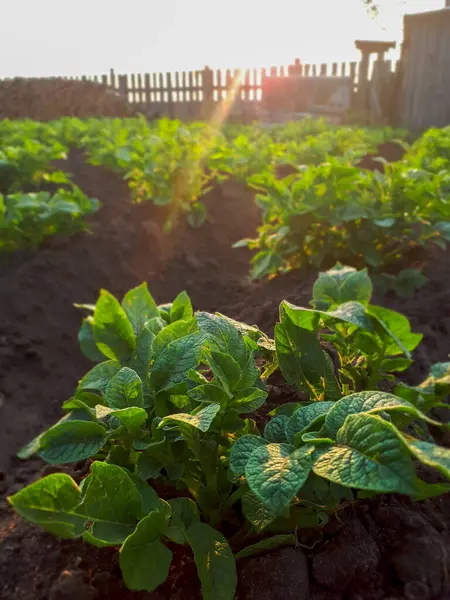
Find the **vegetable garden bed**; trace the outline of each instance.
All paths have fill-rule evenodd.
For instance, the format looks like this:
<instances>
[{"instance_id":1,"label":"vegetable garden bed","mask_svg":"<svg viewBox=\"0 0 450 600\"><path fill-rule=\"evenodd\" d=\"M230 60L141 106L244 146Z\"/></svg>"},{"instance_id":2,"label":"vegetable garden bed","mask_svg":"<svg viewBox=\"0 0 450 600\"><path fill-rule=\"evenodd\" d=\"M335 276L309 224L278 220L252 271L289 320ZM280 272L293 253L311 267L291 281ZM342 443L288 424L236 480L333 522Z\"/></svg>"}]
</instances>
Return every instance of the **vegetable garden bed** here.
<instances>
[{"instance_id":1,"label":"vegetable garden bed","mask_svg":"<svg viewBox=\"0 0 450 600\"><path fill-rule=\"evenodd\" d=\"M60 403L71 396L75 383L91 366L81 353L76 337L81 317L73 302L92 303L102 287L119 296L146 280L158 303L170 302L182 289L186 289L196 309L223 313L235 319L258 326L271 336L282 299L307 307L317 273L307 269L264 283L248 282L249 253L230 248L235 240L253 235L261 217L250 192L243 187L240 197L231 183L214 188L206 200L209 218L199 231L182 224L166 236L161 232L165 215L149 203L131 207L128 186L113 173L85 164L80 154L73 154L68 165L75 182L86 194L100 200L103 208L90 219L94 235L80 234L66 240L54 239L38 251L26 251L3 258L0 267L0 491L10 496L41 475L56 472L68 473L79 481L87 472L86 460L69 467L47 466L38 458L23 463L14 457L18 448L61 417ZM237 598L310 598L314 600L405 598L442 599L449 595L450 499L448 495L413 503L406 496L386 496L346 504L323 527L297 530L299 544L252 558L238 560ZM200 598L200 586L192 553L173 543L170 547L174 554L168 580L154 592L130 592L123 583L116 550L94 548L79 541L59 540L22 520L3 504L0 515L0 596L1 600L176 598ZM413 331L425 334L415 356L414 370L408 372L408 383L420 384L432 364L448 359L450 327L450 256L437 248L420 258L429 281L412 299L385 297L376 303L404 313L411 321ZM269 408L298 399L296 391L277 378L269 380ZM445 445L445 435L439 432L438 440ZM164 498L167 490L157 490Z\"/></svg>"}]
</instances>

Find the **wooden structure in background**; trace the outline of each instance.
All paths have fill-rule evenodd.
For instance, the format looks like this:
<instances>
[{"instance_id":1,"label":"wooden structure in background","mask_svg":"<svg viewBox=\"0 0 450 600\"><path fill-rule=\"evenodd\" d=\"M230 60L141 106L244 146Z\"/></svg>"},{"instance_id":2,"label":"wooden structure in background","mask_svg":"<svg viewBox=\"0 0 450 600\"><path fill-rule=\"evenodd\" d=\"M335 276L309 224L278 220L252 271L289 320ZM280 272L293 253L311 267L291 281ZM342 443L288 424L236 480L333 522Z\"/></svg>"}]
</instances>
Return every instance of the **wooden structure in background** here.
<instances>
[{"instance_id":1,"label":"wooden structure in background","mask_svg":"<svg viewBox=\"0 0 450 600\"><path fill-rule=\"evenodd\" d=\"M397 121L403 126L414 131L422 131L432 126L441 127L450 124L450 8L445 8L440 10L404 16L404 38L402 49Z\"/></svg>"},{"instance_id":2,"label":"wooden structure in background","mask_svg":"<svg viewBox=\"0 0 450 600\"><path fill-rule=\"evenodd\" d=\"M368 58L364 55L361 63L353 62L313 64L302 64L298 58L289 66L241 70L235 69L213 70L206 66L203 70L168 73L149 73L117 74L112 70L107 74L92 76L67 77L62 79L89 81L104 87L125 99L133 113L141 113L151 118L167 116L184 120L207 119L219 113L236 122L250 122L254 120L287 120L307 114L321 115L342 120L351 109L357 110L360 114L371 110L371 105L366 101L377 67L372 70ZM394 76L395 68L390 61L384 61L384 53L377 70L386 74L385 81ZM382 123L385 115L377 114L376 119Z\"/></svg>"},{"instance_id":3,"label":"wooden structure in background","mask_svg":"<svg viewBox=\"0 0 450 600\"><path fill-rule=\"evenodd\" d=\"M358 63L303 64L297 59L289 66L242 70L235 69L213 70L207 67L199 71L164 73L117 74L112 70L107 74L96 76L83 76L68 79L90 80L114 90L126 98L135 112L140 112L150 117L166 116L183 119L206 119L219 110L219 105L224 104L232 120L243 122L274 116L310 113L342 116L351 108L364 108L358 100L358 89L370 86L371 70L358 68ZM385 72L393 73L392 63L386 60L383 67Z\"/></svg>"}]
</instances>

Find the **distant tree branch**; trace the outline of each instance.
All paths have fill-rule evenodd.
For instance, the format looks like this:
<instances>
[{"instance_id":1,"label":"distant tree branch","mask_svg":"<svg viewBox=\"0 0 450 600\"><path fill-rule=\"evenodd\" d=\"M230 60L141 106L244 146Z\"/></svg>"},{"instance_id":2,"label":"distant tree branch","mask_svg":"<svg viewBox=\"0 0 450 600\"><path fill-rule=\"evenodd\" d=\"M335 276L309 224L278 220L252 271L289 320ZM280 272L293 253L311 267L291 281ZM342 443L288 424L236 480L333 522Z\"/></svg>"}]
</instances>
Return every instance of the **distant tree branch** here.
<instances>
[{"instance_id":1,"label":"distant tree branch","mask_svg":"<svg viewBox=\"0 0 450 600\"><path fill-rule=\"evenodd\" d=\"M367 10L372 16L376 16L378 13L378 8L377 1L375 0L363 0L364 5L365 5Z\"/></svg>"}]
</instances>

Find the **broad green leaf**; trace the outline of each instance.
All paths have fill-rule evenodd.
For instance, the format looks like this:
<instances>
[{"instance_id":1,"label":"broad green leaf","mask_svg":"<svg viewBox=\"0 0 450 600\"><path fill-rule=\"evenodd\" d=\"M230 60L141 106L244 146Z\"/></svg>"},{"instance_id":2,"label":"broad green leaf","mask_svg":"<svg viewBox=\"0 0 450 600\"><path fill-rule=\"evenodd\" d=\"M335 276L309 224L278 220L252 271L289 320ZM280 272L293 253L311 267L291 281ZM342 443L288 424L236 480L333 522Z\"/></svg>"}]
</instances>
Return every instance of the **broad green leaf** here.
<instances>
[{"instance_id":1,"label":"broad green leaf","mask_svg":"<svg viewBox=\"0 0 450 600\"><path fill-rule=\"evenodd\" d=\"M235 390L239 382L241 375L239 365L232 356L218 351L211 351L210 355L208 358L208 363L216 379L218 379L226 391L230 393Z\"/></svg>"},{"instance_id":2,"label":"broad green leaf","mask_svg":"<svg viewBox=\"0 0 450 600\"><path fill-rule=\"evenodd\" d=\"M117 544L123 541L133 531L138 520L144 516L143 499L133 481L124 469L115 465L97 461L92 464L86 488L83 492L83 500L78 509L80 513L85 515L91 521L95 521L93 529L93 535L98 538L107 541L117 540Z\"/></svg>"},{"instance_id":3,"label":"broad green leaf","mask_svg":"<svg viewBox=\"0 0 450 600\"><path fill-rule=\"evenodd\" d=\"M234 557L228 543L221 533L204 523L195 523L188 528L187 537L193 551L198 573L202 588L202 596L204 600L234 600L237 582L236 568Z\"/></svg>"},{"instance_id":4,"label":"broad green leaf","mask_svg":"<svg viewBox=\"0 0 450 600\"><path fill-rule=\"evenodd\" d=\"M278 406L268 413L268 416L273 417L284 415L291 417L297 409L303 405L299 402L292 402L284 404Z\"/></svg>"},{"instance_id":5,"label":"broad green leaf","mask_svg":"<svg viewBox=\"0 0 450 600\"><path fill-rule=\"evenodd\" d=\"M229 465L233 474L238 475L243 475L248 461L253 451L262 446L267 445L267 441L260 436L248 434L242 436L236 440L232 446L229 459Z\"/></svg>"},{"instance_id":6,"label":"broad green leaf","mask_svg":"<svg viewBox=\"0 0 450 600\"><path fill-rule=\"evenodd\" d=\"M22 517L40 526L47 531L60 537L73 538L81 536L85 529L86 518L78 514L75 510L81 499L80 490L71 477L62 473L56 473L47 476L24 488L12 496L8 497L9 502Z\"/></svg>"},{"instance_id":7,"label":"broad green leaf","mask_svg":"<svg viewBox=\"0 0 450 600\"><path fill-rule=\"evenodd\" d=\"M153 591L167 579L172 558L172 552L158 540L164 533L167 527L167 520L161 512L154 511L141 520L136 529L125 541L120 551L120 565L125 583L129 589L137 591Z\"/></svg>"},{"instance_id":8,"label":"broad green leaf","mask_svg":"<svg viewBox=\"0 0 450 600\"><path fill-rule=\"evenodd\" d=\"M336 404L333 402L327 402L316 402L306 406L303 406L296 410L290 418L286 427L286 435L288 443L293 443L295 434L301 432L310 426L315 420L324 415Z\"/></svg>"},{"instance_id":9,"label":"broad green leaf","mask_svg":"<svg viewBox=\"0 0 450 600\"><path fill-rule=\"evenodd\" d=\"M292 385L296 385L300 390L307 393L317 400L335 400L341 395L334 373L332 362L322 349L315 333L294 325L288 316L282 323L278 323L275 328L275 337L277 357L280 368L287 382Z\"/></svg>"},{"instance_id":10,"label":"broad green leaf","mask_svg":"<svg viewBox=\"0 0 450 600\"><path fill-rule=\"evenodd\" d=\"M106 442L106 430L100 425L94 422L86 421L64 421L54 426L44 433L40 439L40 447L39 454L43 460L51 464L62 464L80 461L95 455L103 447Z\"/></svg>"},{"instance_id":11,"label":"broad green leaf","mask_svg":"<svg viewBox=\"0 0 450 600\"><path fill-rule=\"evenodd\" d=\"M119 409L131 407L143 407L144 402L143 398L142 381L135 371L127 367L123 367L110 381L106 389L106 401L109 407Z\"/></svg>"},{"instance_id":12,"label":"broad green leaf","mask_svg":"<svg viewBox=\"0 0 450 600\"><path fill-rule=\"evenodd\" d=\"M136 347L131 357L126 366L127 366L134 370L142 380L144 388L146 383L149 370L149 365L152 355L152 345L155 335L150 328L150 323L146 323L143 327L136 341Z\"/></svg>"},{"instance_id":13,"label":"broad green leaf","mask_svg":"<svg viewBox=\"0 0 450 600\"><path fill-rule=\"evenodd\" d=\"M450 450L446 448L428 442L407 438L405 440L409 448L416 458L417 458L423 463L438 470L445 476L450 479Z\"/></svg>"},{"instance_id":14,"label":"broad green leaf","mask_svg":"<svg viewBox=\"0 0 450 600\"><path fill-rule=\"evenodd\" d=\"M139 336L146 322L151 319L159 316L159 310L148 289L147 283L145 282L127 292L122 301L122 306L131 325L136 336Z\"/></svg>"},{"instance_id":15,"label":"broad green leaf","mask_svg":"<svg viewBox=\"0 0 450 600\"><path fill-rule=\"evenodd\" d=\"M243 390L234 395L228 406L236 410L241 414L244 414L256 411L263 405L268 395L267 391L262 390L258 388L254 387L244 390Z\"/></svg>"},{"instance_id":16,"label":"broad green leaf","mask_svg":"<svg viewBox=\"0 0 450 600\"><path fill-rule=\"evenodd\" d=\"M187 384L188 373L197 367L200 359L204 339L199 331L174 341L170 343L158 357L152 367L150 374L150 385L155 392L165 391L169 391L180 384Z\"/></svg>"},{"instance_id":17,"label":"broad green leaf","mask_svg":"<svg viewBox=\"0 0 450 600\"><path fill-rule=\"evenodd\" d=\"M172 304L170 308L170 322L172 323L179 320L184 320L189 319L193 317L193 310L191 301L187 293L183 291L176 297Z\"/></svg>"},{"instance_id":18,"label":"broad green leaf","mask_svg":"<svg viewBox=\"0 0 450 600\"><path fill-rule=\"evenodd\" d=\"M197 321L202 332L208 339L211 350L223 353L234 358L235 361L242 367L247 364L248 355L242 335L241 331L233 321L221 316L202 312L197 312L196 317Z\"/></svg>"},{"instance_id":19,"label":"broad green leaf","mask_svg":"<svg viewBox=\"0 0 450 600\"><path fill-rule=\"evenodd\" d=\"M28 459L39 451L41 438L45 434L41 433L25 445L19 449L16 455L19 459L24 460Z\"/></svg>"},{"instance_id":20,"label":"broad green leaf","mask_svg":"<svg viewBox=\"0 0 450 600\"><path fill-rule=\"evenodd\" d=\"M157 428L161 428L169 424L185 423L203 432L208 431L214 418L220 410L220 405L216 404L210 404L195 414L179 413L181 414L173 414L163 418Z\"/></svg>"},{"instance_id":21,"label":"broad green leaf","mask_svg":"<svg viewBox=\"0 0 450 600\"><path fill-rule=\"evenodd\" d=\"M296 450L292 446L285 444L270 444L256 449L250 456L245 469L245 477L250 488L269 510L279 515L285 509L296 495L308 477L312 466L312 447L303 447Z\"/></svg>"},{"instance_id":22,"label":"broad green leaf","mask_svg":"<svg viewBox=\"0 0 450 600\"><path fill-rule=\"evenodd\" d=\"M368 413L389 412L393 411L406 413L439 427L440 423L430 419L409 402L399 397L385 392L375 391L364 391L352 394L343 398L334 404L327 414L325 421L326 432L332 437L336 435L339 429L343 426L348 415L360 413Z\"/></svg>"},{"instance_id":23,"label":"broad green leaf","mask_svg":"<svg viewBox=\"0 0 450 600\"><path fill-rule=\"evenodd\" d=\"M377 319L386 337L387 342L385 350L387 355L397 355L403 352L408 358L411 358L410 352L414 350L423 338L423 334L415 334L411 332L409 320L404 315L383 307L372 305L368 307L368 313Z\"/></svg>"},{"instance_id":24,"label":"broad green leaf","mask_svg":"<svg viewBox=\"0 0 450 600\"><path fill-rule=\"evenodd\" d=\"M390 423L377 416L368 414L351 414L346 419L344 424L337 433L337 445L318 454L314 461L313 469L316 474L346 487L361 489L384 493L401 493L414 496L417 492L415 484L416 478L413 462L406 445L400 438L396 428Z\"/></svg>"},{"instance_id":25,"label":"broad green leaf","mask_svg":"<svg viewBox=\"0 0 450 600\"><path fill-rule=\"evenodd\" d=\"M121 409L112 409L108 407L98 406L96 409L96 415L98 419L104 418L110 415L112 415L118 419L131 434L136 434L144 423L146 422L148 415L145 409L136 407L132 407Z\"/></svg>"},{"instance_id":26,"label":"broad green leaf","mask_svg":"<svg viewBox=\"0 0 450 600\"><path fill-rule=\"evenodd\" d=\"M143 451L145 452L140 453L136 464L136 472L141 478L145 480L150 479L155 479L159 477L164 464L161 460L151 452ZM161 452L164 452L165 445L165 441L156 443L160 445Z\"/></svg>"},{"instance_id":27,"label":"broad green leaf","mask_svg":"<svg viewBox=\"0 0 450 600\"><path fill-rule=\"evenodd\" d=\"M83 319L81 327L78 333L78 340L81 350L86 357L93 362L100 362L105 360L105 355L102 354L98 348L94 337L93 324L93 317L88 317Z\"/></svg>"},{"instance_id":28,"label":"broad green leaf","mask_svg":"<svg viewBox=\"0 0 450 600\"><path fill-rule=\"evenodd\" d=\"M286 434L286 427L289 421L288 417L284 415L281 415L270 420L266 425L264 431L264 437L268 442L273 443L281 443L287 441Z\"/></svg>"},{"instance_id":29,"label":"broad green leaf","mask_svg":"<svg viewBox=\"0 0 450 600\"><path fill-rule=\"evenodd\" d=\"M246 547L235 555L236 559L246 558L260 555L280 547L291 546L296 546L296 537L292 534L279 534L281 535L272 536L254 544Z\"/></svg>"},{"instance_id":30,"label":"broad green leaf","mask_svg":"<svg viewBox=\"0 0 450 600\"><path fill-rule=\"evenodd\" d=\"M351 301L356 301L366 305L370 302L372 291L372 283L366 269L359 271L351 267L341 265L338 262L333 268L325 272L320 273L313 287L313 303L317 309L327 309L332 305L340 304Z\"/></svg>"},{"instance_id":31,"label":"broad green leaf","mask_svg":"<svg viewBox=\"0 0 450 600\"><path fill-rule=\"evenodd\" d=\"M120 364L116 361L110 360L101 363L92 368L79 382L78 389L79 391L86 390L96 390L104 393L110 381L117 373L120 369Z\"/></svg>"},{"instance_id":32,"label":"broad green leaf","mask_svg":"<svg viewBox=\"0 0 450 600\"><path fill-rule=\"evenodd\" d=\"M94 315L94 336L99 350L106 356L113 360L122 361L129 359L136 346L136 338L131 325L124 310L114 296L105 290L101 290L99 299L96 305Z\"/></svg>"},{"instance_id":33,"label":"broad green leaf","mask_svg":"<svg viewBox=\"0 0 450 600\"><path fill-rule=\"evenodd\" d=\"M228 400L228 396L224 390L216 384L212 383L202 383L202 384L188 391L188 396L196 402L203 403L216 403L221 405L226 406Z\"/></svg>"},{"instance_id":34,"label":"broad green leaf","mask_svg":"<svg viewBox=\"0 0 450 600\"><path fill-rule=\"evenodd\" d=\"M364 305L355 301L349 301L328 312L298 307L286 301L283 301L280 308L281 312L287 314L294 324L305 329L312 331L318 330L319 324L323 327L339 324L353 325L369 331L374 330L370 319L366 314L366 309Z\"/></svg>"},{"instance_id":35,"label":"broad green leaf","mask_svg":"<svg viewBox=\"0 0 450 600\"><path fill-rule=\"evenodd\" d=\"M182 497L184 498L176 498L169 501L172 513L172 517L170 522L170 526L167 531L166 535L173 541L179 544L183 544L187 541L186 534L187 529L192 525L200 521L200 513L198 507L191 499Z\"/></svg>"},{"instance_id":36,"label":"broad green leaf","mask_svg":"<svg viewBox=\"0 0 450 600\"><path fill-rule=\"evenodd\" d=\"M244 516L254 528L258 534L263 531L276 519L276 515L265 506L253 492L247 492L242 498L241 503Z\"/></svg>"},{"instance_id":37,"label":"broad green leaf","mask_svg":"<svg viewBox=\"0 0 450 600\"><path fill-rule=\"evenodd\" d=\"M157 334L153 341L152 348L152 358L156 359L167 346L172 342L193 333L198 330L197 320L194 317L187 320L182 320L176 321L168 325Z\"/></svg>"},{"instance_id":38,"label":"broad green leaf","mask_svg":"<svg viewBox=\"0 0 450 600\"><path fill-rule=\"evenodd\" d=\"M400 271L395 278L395 289L399 297L406 298L413 298L416 291L425 285L429 280L418 269L412 268L408 268Z\"/></svg>"},{"instance_id":39,"label":"broad green leaf","mask_svg":"<svg viewBox=\"0 0 450 600\"><path fill-rule=\"evenodd\" d=\"M402 372L409 368L413 364L412 360L402 357L392 358L386 359L381 362L381 371L386 372L384 373Z\"/></svg>"},{"instance_id":40,"label":"broad green leaf","mask_svg":"<svg viewBox=\"0 0 450 600\"><path fill-rule=\"evenodd\" d=\"M84 542L92 545L99 548L107 547L116 545L116 542L108 542L100 539L94 536L92 532L92 527L91 527L83 533L82 538Z\"/></svg>"}]
</instances>

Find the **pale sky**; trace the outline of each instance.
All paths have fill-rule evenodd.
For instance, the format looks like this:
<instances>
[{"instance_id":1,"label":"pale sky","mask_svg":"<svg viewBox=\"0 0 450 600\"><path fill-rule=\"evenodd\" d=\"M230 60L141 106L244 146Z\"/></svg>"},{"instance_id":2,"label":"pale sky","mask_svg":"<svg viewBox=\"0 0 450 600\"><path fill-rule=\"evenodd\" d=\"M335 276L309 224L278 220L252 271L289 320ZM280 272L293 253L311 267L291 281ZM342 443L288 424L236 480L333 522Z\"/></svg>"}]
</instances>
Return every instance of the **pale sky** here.
<instances>
[{"instance_id":1,"label":"pale sky","mask_svg":"<svg viewBox=\"0 0 450 600\"><path fill-rule=\"evenodd\" d=\"M89 75L105 73L112 67L119 73L167 71L200 69L207 65L214 68L261 67L288 65L297 56L304 62L332 62L358 59L358 54L354 47L354 39L401 40L403 14L441 9L446 0L378 0L380 7L378 18L370 18L359 0L0 0L0 14L3 25L0 37L0 77L24 76Z\"/></svg>"}]
</instances>

